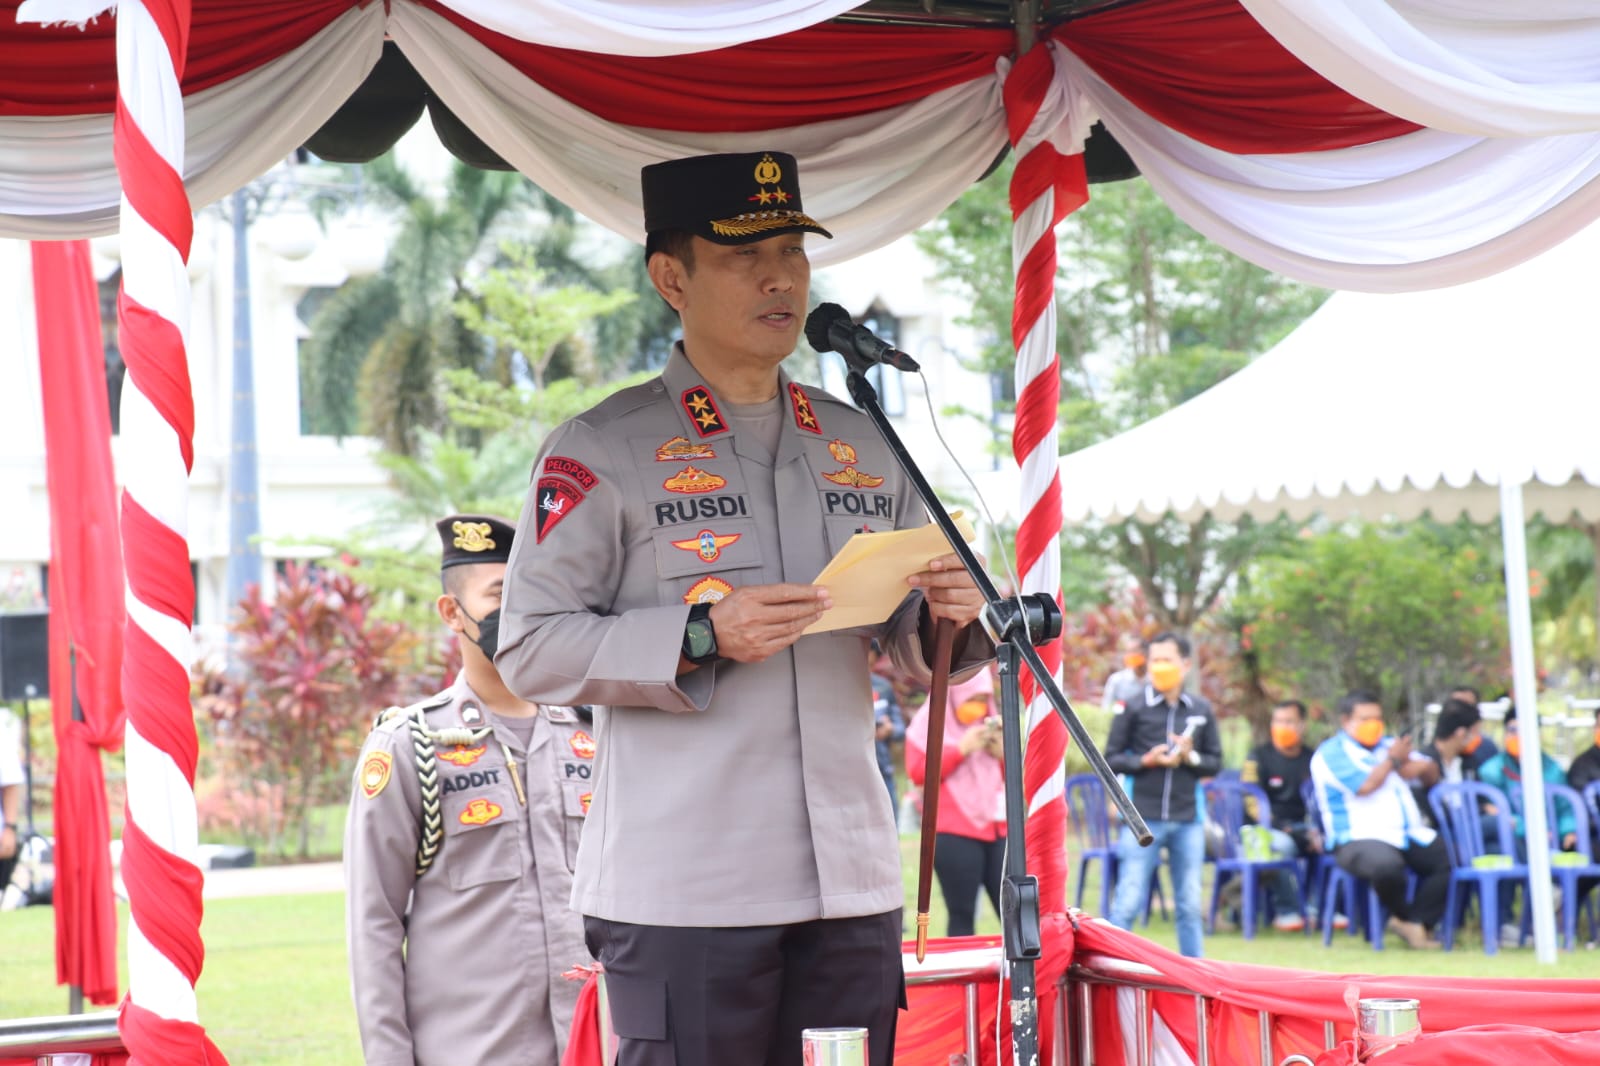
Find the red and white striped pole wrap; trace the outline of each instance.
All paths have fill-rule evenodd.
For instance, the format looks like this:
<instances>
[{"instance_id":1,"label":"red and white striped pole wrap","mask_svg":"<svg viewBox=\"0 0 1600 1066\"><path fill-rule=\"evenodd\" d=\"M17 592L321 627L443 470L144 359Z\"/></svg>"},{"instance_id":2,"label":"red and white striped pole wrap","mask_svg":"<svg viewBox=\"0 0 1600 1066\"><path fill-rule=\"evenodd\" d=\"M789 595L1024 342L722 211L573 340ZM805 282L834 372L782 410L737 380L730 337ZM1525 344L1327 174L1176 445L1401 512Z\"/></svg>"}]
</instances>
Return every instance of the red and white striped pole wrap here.
<instances>
[{"instance_id":1,"label":"red and white striped pole wrap","mask_svg":"<svg viewBox=\"0 0 1600 1066\"><path fill-rule=\"evenodd\" d=\"M127 942L130 988L120 1014L120 1031L133 1063L217 1066L226 1062L199 1025L195 986L203 965L202 910L194 782L198 746L189 696L194 592L187 541L188 479L193 463L194 406L185 352L191 300L187 263L194 224L184 181L185 120L180 83L186 60L191 14L189 0L120 0L117 18L118 95L114 120L114 150L123 192L121 211L122 285L118 306L120 350L128 368L121 399L123 462L122 527L129 611L122 684L127 708L126 754L128 803L121 868L131 902Z\"/></svg>"},{"instance_id":2,"label":"red and white striped pole wrap","mask_svg":"<svg viewBox=\"0 0 1600 1066\"><path fill-rule=\"evenodd\" d=\"M1061 509L1057 419L1060 391L1054 295L1057 260L1055 226L1088 199L1082 147L1093 121L1083 100L1057 72L1054 43L1034 47L1017 59L1005 78L1004 95L1010 139L1018 158L1009 189L1013 219L1013 257L1016 292L1012 325L1017 397L1013 450L1021 471L1022 518L1017 537L1017 562L1024 593L1046 592L1059 598ZM1066 855L1062 765L1067 741L1067 731L1027 674L1022 679L1030 717L1024 764L1024 790L1028 802L1026 848L1030 871L1039 877L1041 914L1065 913ZM1058 676L1061 660L1059 641L1040 648L1041 659Z\"/></svg>"}]
</instances>

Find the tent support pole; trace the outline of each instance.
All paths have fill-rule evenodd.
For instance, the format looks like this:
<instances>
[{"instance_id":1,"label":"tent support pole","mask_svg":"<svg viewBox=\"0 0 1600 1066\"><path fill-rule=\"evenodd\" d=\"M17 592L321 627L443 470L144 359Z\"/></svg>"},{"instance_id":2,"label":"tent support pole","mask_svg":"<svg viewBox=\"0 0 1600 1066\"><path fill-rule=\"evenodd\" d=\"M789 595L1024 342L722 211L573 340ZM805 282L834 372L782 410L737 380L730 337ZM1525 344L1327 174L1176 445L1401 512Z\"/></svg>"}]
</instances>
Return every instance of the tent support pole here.
<instances>
[{"instance_id":1,"label":"tent support pole","mask_svg":"<svg viewBox=\"0 0 1600 1066\"><path fill-rule=\"evenodd\" d=\"M1500 503L1507 602L1513 672L1513 691L1521 742L1520 766L1524 785L1523 814L1528 857L1530 889L1526 905L1532 907L1535 954L1540 963L1555 964L1556 952L1550 861L1532 633L1522 480L1508 473L1500 477Z\"/></svg>"}]
</instances>

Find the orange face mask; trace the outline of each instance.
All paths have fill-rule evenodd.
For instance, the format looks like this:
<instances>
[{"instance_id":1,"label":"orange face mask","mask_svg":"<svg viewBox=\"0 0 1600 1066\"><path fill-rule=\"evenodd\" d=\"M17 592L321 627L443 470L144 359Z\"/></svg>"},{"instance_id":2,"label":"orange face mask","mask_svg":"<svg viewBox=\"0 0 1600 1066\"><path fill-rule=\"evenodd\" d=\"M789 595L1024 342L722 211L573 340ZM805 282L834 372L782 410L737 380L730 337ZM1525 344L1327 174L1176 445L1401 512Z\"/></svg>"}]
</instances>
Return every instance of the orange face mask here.
<instances>
[{"instance_id":1,"label":"orange face mask","mask_svg":"<svg viewBox=\"0 0 1600 1066\"><path fill-rule=\"evenodd\" d=\"M955 708L955 715L958 722L964 726L969 726L985 718L989 712L989 703L985 698L966 700Z\"/></svg>"},{"instance_id":2,"label":"orange face mask","mask_svg":"<svg viewBox=\"0 0 1600 1066\"><path fill-rule=\"evenodd\" d=\"M1364 746L1370 748L1375 747L1383 738L1385 734L1385 726L1383 721L1379 719L1371 719L1357 723L1354 728L1353 735L1358 742Z\"/></svg>"},{"instance_id":3,"label":"orange face mask","mask_svg":"<svg viewBox=\"0 0 1600 1066\"><path fill-rule=\"evenodd\" d=\"M1514 759L1519 758L1521 751L1520 738L1516 735L1510 735L1505 738L1504 745L1504 749L1507 755Z\"/></svg>"},{"instance_id":4,"label":"orange face mask","mask_svg":"<svg viewBox=\"0 0 1600 1066\"><path fill-rule=\"evenodd\" d=\"M1296 746L1300 740L1299 730L1292 726L1272 725L1271 730L1271 739L1274 746L1281 750L1289 750Z\"/></svg>"},{"instance_id":5,"label":"orange face mask","mask_svg":"<svg viewBox=\"0 0 1600 1066\"><path fill-rule=\"evenodd\" d=\"M1183 678L1183 668L1175 663L1162 661L1149 664L1148 672L1151 682L1158 691L1168 693L1180 686Z\"/></svg>"},{"instance_id":6,"label":"orange face mask","mask_svg":"<svg viewBox=\"0 0 1600 1066\"><path fill-rule=\"evenodd\" d=\"M1462 749L1463 754L1470 755L1474 753L1480 746L1482 742L1482 735L1475 733L1471 733L1468 738ZM1597 733L1597 737L1600 737L1600 733Z\"/></svg>"},{"instance_id":7,"label":"orange face mask","mask_svg":"<svg viewBox=\"0 0 1600 1066\"><path fill-rule=\"evenodd\" d=\"M1129 669L1137 671L1144 666L1146 662L1146 656L1142 653L1130 653L1123 656L1123 660L1124 666Z\"/></svg>"},{"instance_id":8,"label":"orange face mask","mask_svg":"<svg viewBox=\"0 0 1600 1066\"><path fill-rule=\"evenodd\" d=\"M1594 736L1594 741L1596 746L1600 748L1600 729L1596 729Z\"/></svg>"}]
</instances>

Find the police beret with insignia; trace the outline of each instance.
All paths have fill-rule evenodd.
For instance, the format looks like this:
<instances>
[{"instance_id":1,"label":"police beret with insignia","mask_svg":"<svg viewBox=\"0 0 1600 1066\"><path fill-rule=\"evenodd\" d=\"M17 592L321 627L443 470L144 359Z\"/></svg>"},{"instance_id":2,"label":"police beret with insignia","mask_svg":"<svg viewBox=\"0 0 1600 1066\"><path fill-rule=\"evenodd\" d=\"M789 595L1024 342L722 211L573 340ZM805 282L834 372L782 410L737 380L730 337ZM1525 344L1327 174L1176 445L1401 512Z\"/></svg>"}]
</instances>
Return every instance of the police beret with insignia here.
<instances>
[{"instance_id":1,"label":"police beret with insignia","mask_svg":"<svg viewBox=\"0 0 1600 1066\"><path fill-rule=\"evenodd\" d=\"M504 563L508 560L516 528L511 522L495 516L473 515L454 515L439 520L436 524L442 543L441 570L458 565L488 563Z\"/></svg>"},{"instance_id":2,"label":"police beret with insignia","mask_svg":"<svg viewBox=\"0 0 1600 1066\"><path fill-rule=\"evenodd\" d=\"M746 244L785 233L812 232L831 238L832 234L804 212L798 180L798 166L792 154L769 151L702 155L653 164L642 168L641 177L646 232L652 234L677 229L723 245Z\"/></svg>"}]
</instances>

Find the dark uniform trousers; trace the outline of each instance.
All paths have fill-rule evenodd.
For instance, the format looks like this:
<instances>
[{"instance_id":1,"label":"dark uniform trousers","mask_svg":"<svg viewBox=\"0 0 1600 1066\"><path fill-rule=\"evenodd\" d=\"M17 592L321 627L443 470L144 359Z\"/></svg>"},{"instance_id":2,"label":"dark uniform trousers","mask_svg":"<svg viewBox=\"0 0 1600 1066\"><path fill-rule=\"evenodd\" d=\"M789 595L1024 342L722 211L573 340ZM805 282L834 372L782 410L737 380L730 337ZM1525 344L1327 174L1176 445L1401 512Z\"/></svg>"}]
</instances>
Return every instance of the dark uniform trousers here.
<instances>
[{"instance_id":1,"label":"dark uniform trousers","mask_svg":"<svg viewBox=\"0 0 1600 1066\"><path fill-rule=\"evenodd\" d=\"M879 915L752 927L666 927L629 924L591 917L584 918L587 946L604 968L612 1025L620 1043L617 1066L802 1066L802 1029L822 1027L867 1027L871 1066L889 1066L892 1058L898 1007L906 1007L901 949L902 917L900 909Z\"/></svg>"}]
</instances>

